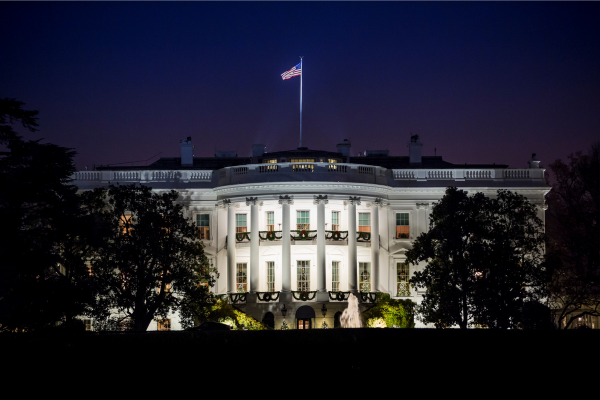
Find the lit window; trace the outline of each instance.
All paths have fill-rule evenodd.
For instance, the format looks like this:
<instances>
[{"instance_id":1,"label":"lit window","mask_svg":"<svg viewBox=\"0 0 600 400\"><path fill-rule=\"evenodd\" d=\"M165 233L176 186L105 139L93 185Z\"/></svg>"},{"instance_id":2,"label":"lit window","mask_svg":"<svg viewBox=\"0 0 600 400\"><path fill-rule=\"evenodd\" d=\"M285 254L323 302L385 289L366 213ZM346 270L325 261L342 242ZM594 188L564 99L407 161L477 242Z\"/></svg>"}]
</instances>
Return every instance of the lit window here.
<instances>
[{"instance_id":1,"label":"lit window","mask_svg":"<svg viewBox=\"0 0 600 400\"><path fill-rule=\"evenodd\" d=\"M274 219L274 212L268 212L266 213L267 225L267 231L274 231L275 226Z\"/></svg>"},{"instance_id":2,"label":"lit window","mask_svg":"<svg viewBox=\"0 0 600 400\"><path fill-rule=\"evenodd\" d=\"M277 163L277 159L265 159L267 160L263 160L263 163Z\"/></svg>"},{"instance_id":3,"label":"lit window","mask_svg":"<svg viewBox=\"0 0 600 400\"><path fill-rule=\"evenodd\" d=\"M410 296L409 275L409 266L404 263L397 263L397 296Z\"/></svg>"},{"instance_id":4,"label":"lit window","mask_svg":"<svg viewBox=\"0 0 600 400\"><path fill-rule=\"evenodd\" d=\"M294 164L291 169L295 172L312 172L314 169L314 165L312 164ZM316 159L290 159L291 163L314 163Z\"/></svg>"},{"instance_id":5,"label":"lit window","mask_svg":"<svg viewBox=\"0 0 600 400\"><path fill-rule=\"evenodd\" d=\"M297 230L309 230L310 228L310 220L309 211L297 211Z\"/></svg>"},{"instance_id":6,"label":"lit window","mask_svg":"<svg viewBox=\"0 0 600 400\"><path fill-rule=\"evenodd\" d=\"M125 235L126 233L131 234L132 226L132 215L122 215L120 219L119 226L120 224L122 234Z\"/></svg>"},{"instance_id":7,"label":"lit window","mask_svg":"<svg viewBox=\"0 0 600 400\"><path fill-rule=\"evenodd\" d=\"M396 238L409 238L409 213L397 213L396 216Z\"/></svg>"},{"instance_id":8,"label":"lit window","mask_svg":"<svg viewBox=\"0 0 600 400\"><path fill-rule=\"evenodd\" d=\"M93 275L92 270L92 265L87 264L86 266L88 271L89 276L92 276Z\"/></svg>"},{"instance_id":9,"label":"lit window","mask_svg":"<svg viewBox=\"0 0 600 400\"><path fill-rule=\"evenodd\" d=\"M338 163L338 160L336 159L329 159L328 162L331 163Z\"/></svg>"},{"instance_id":10,"label":"lit window","mask_svg":"<svg viewBox=\"0 0 600 400\"><path fill-rule=\"evenodd\" d=\"M270 292L274 292L275 290L275 262L269 261L271 262L267 262L267 291Z\"/></svg>"},{"instance_id":11,"label":"lit window","mask_svg":"<svg viewBox=\"0 0 600 400\"><path fill-rule=\"evenodd\" d=\"M310 266L309 261L297 261L297 290L299 291L306 292L310 291Z\"/></svg>"},{"instance_id":12,"label":"lit window","mask_svg":"<svg viewBox=\"0 0 600 400\"><path fill-rule=\"evenodd\" d=\"M340 217L340 213L337 211L333 211L332 214L332 230L335 231L339 231Z\"/></svg>"},{"instance_id":13,"label":"lit window","mask_svg":"<svg viewBox=\"0 0 600 400\"><path fill-rule=\"evenodd\" d=\"M236 280L237 292L247 292L247 263L237 263L236 274Z\"/></svg>"},{"instance_id":14,"label":"lit window","mask_svg":"<svg viewBox=\"0 0 600 400\"><path fill-rule=\"evenodd\" d=\"M83 320L85 327L85 331L92 331L92 320L90 319L85 319Z\"/></svg>"},{"instance_id":15,"label":"lit window","mask_svg":"<svg viewBox=\"0 0 600 400\"><path fill-rule=\"evenodd\" d=\"M339 266L340 262L338 261L333 261L332 264L332 291L336 292L340 290L339 281Z\"/></svg>"},{"instance_id":16,"label":"lit window","mask_svg":"<svg viewBox=\"0 0 600 400\"><path fill-rule=\"evenodd\" d=\"M171 320L169 319L158 319L157 321L158 331L170 331L171 329Z\"/></svg>"},{"instance_id":17,"label":"lit window","mask_svg":"<svg viewBox=\"0 0 600 400\"><path fill-rule=\"evenodd\" d=\"M371 225L370 222L370 213L359 213L359 232L370 232Z\"/></svg>"},{"instance_id":18,"label":"lit window","mask_svg":"<svg viewBox=\"0 0 600 400\"><path fill-rule=\"evenodd\" d=\"M236 214L236 233L245 232L247 232L247 225L246 214Z\"/></svg>"},{"instance_id":19,"label":"lit window","mask_svg":"<svg viewBox=\"0 0 600 400\"><path fill-rule=\"evenodd\" d=\"M360 262L359 265L359 273L360 281L359 285L360 291L365 292L370 292L371 290L370 280L371 272L370 263Z\"/></svg>"},{"instance_id":20,"label":"lit window","mask_svg":"<svg viewBox=\"0 0 600 400\"><path fill-rule=\"evenodd\" d=\"M199 236L199 240L200 239L208 240L210 238L209 233L209 227L210 215L208 214L198 214L196 217L197 221L196 221L198 229Z\"/></svg>"}]
</instances>

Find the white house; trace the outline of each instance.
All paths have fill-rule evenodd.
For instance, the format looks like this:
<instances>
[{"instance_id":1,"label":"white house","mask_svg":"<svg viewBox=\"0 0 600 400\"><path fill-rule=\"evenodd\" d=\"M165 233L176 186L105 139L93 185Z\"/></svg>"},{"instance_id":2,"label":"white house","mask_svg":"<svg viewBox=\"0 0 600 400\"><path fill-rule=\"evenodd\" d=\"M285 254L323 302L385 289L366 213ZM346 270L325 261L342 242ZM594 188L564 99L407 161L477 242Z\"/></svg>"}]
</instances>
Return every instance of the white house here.
<instances>
[{"instance_id":1,"label":"white house","mask_svg":"<svg viewBox=\"0 0 600 400\"><path fill-rule=\"evenodd\" d=\"M191 138L181 142L181 157L161 159L147 167L97 167L95 171L77 171L74 183L83 190L118 182L122 184L140 183L158 190L177 190L188 216L196 222L208 257L221 274L214 289L217 294L228 294L236 306L260 321L279 328L283 319L282 308L287 310L285 318L290 327L305 328L321 327L323 305L327 310L325 320L331 328L347 304L345 292L362 292L362 301L369 302L369 292L386 292L395 298L408 298L418 303L423 293L412 290L407 283L414 271L404 266L405 254L417 236L428 229L428 217L432 204L440 199L449 185L471 192L482 192L492 198L500 188L521 193L538 206L540 219L544 220L544 196L549 190L544 178L544 172L533 155L528 168L514 169L504 165L458 165L444 161L441 156L421 156L422 145L416 135L410 140L408 156L390 156L387 151L367 151L364 156L350 157L351 143L345 139L334 152L313 150L303 147L294 150L266 153L263 145L253 145L252 157L238 157L236 152L219 152L210 158L194 157ZM170 321L172 329L178 329L177 315ZM149 329L157 329L159 323L153 323Z\"/></svg>"}]
</instances>

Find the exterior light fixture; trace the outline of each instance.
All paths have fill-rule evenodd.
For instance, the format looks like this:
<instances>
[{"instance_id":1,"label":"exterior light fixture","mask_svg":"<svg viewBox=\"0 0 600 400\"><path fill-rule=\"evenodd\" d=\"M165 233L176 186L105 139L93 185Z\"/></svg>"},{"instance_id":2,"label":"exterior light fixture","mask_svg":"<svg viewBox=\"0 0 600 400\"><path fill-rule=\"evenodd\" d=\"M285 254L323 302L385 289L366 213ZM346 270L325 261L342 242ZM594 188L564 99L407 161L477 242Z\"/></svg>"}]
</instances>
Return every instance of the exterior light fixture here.
<instances>
[{"instance_id":1,"label":"exterior light fixture","mask_svg":"<svg viewBox=\"0 0 600 400\"><path fill-rule=\"evenodd\" d=\"M285 305L285 303L281 309L282 316L285 318L287 313L287 310Z\"/></svg>"},{"instance_id":2,"label":"exterior light fixture","mask_svg":"<svg viewBox=\"0 0 600 400\"><path fill-rule=\"evenodd\" d=\"M325 303L323 303L321 310L323 317L325 317L327 313L328 310L327 309Z\"/></svg>"}]
</instances>

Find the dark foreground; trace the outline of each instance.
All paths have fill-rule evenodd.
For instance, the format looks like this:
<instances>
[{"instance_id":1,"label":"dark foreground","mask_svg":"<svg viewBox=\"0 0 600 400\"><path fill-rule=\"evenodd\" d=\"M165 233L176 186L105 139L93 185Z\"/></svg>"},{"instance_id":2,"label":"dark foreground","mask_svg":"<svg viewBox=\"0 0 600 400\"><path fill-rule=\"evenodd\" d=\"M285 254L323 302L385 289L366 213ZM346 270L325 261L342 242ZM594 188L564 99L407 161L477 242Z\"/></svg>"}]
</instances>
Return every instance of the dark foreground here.
<instances>
[{"instance_id":1,"label":"dark foreground","mask_svg":"<svg viewBox=\"0 0 600 400\"><path fill-rule=\"evenodd\" d=\"M330 330L249 331L175 332L115 333L48 334L44 335L26 334L0 334L0 347L6 356L9 351L20 358L57 357L64 359L82 357L92 360L132 358L145 357L164 359L196 359L200 366L230 366L245 359L262 365L266 362L288 362L297 365L308 365L318 359L334 366L347 366L359 368L380 363L396 362L400 365L436 360L441 363L467 362L485 365L515 358L537 363L552 362L567 354L573 361L589 344L596 348L600 335L600 331L584 330L560 331L520 331L404 329L328 329Z\"/></svg>"}]
</instances>

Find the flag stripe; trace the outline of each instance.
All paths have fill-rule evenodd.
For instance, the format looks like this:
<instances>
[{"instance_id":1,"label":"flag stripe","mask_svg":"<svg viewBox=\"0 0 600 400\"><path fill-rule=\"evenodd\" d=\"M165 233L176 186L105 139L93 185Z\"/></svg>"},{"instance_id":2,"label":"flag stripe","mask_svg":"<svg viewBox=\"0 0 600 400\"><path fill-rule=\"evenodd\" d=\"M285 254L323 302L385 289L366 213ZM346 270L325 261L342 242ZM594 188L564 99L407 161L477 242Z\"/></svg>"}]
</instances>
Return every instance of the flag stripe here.
<instances>
[{"instance_id":1,"label":"flag stripe","mask_svg":"<svg viewBox=\"0 0 600 400\"><path fill-rule=\"evenodd\" d=\"M295 76L300 76L301 74L301 63L299 63L291 69L281 74L283 80L286 80L291 78Z\"/></svg>"}]
</instances>

